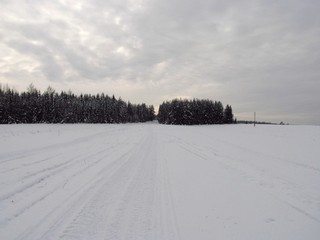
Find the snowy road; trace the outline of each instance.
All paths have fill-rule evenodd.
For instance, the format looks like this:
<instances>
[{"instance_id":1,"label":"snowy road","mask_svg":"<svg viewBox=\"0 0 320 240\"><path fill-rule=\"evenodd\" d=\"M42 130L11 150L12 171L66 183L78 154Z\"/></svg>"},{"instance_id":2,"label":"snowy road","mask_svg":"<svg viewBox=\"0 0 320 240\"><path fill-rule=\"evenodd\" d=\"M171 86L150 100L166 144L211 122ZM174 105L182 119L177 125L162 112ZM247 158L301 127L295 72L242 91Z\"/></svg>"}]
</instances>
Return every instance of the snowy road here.
<instances>
[{"instance_id":1,"label":"snowy road","mask_svg":"<svg viewBox=\"0 0 320 240\"><path fill-rule=\"evenodd\" d=\"M320 128L308 126L259 126L255 128L243 125L225 126L166 126L154 124L101 125L0 125L0 239L19 239L23 240L52 239L94 239L119 240L142 239L157 240L234 239L320 239Z\"/></svg>"}]
</instances>

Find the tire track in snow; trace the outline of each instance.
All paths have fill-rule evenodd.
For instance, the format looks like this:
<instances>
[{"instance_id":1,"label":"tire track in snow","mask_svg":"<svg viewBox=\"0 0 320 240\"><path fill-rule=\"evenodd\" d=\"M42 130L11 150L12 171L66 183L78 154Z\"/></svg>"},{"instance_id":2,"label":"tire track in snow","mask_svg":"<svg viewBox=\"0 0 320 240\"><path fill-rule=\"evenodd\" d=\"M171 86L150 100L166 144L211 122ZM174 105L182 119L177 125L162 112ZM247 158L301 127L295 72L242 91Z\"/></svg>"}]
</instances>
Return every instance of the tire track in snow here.
<instances>
[{"instance_id":1,"label":"tire track in snow","mask_svg":"<svg viewBox=\"0 0 320 240\"><path fill-rule=\"evenodd\" d=\"M114 129L109 129L102 132L100 132L79 137L75 139L69 140L65 142L61 143L56 143L48 146L40 147L35 148L30 150L21 150L13 152L0 154L0 165L4 164L8 162L12 163L12 161L20 160L24 158L29 158L40 153L46 153L49 151L64 149L67 147L71 146L80 145L89 141L87 140L93 141L93 139L102 138L112 133L118 133L125 129L126 128L118 128Z\"/></svg>"},{"instance_id":2,"label":"tire track in snow","mask_svg":"<svg viewBox=\"0 0 320 240\"><path fill-rule=\"evenodd\" d=\"M72 214L73 218L70 218L70 212L60 218L68 218L69 220L56 221L48 232L35 239L63 239L67 240L74 239L157 239L179 239L172 195L171 188L167 166L164 159L157 157L158 153L156 136L152 133L152 129L147 129L141 134L145 135L140 139L139 143L130 150L125 157L117 160L116 162L122 162L115 171L106 171L100 174L105 175L98 180L100 186L94 188L97 189L86 194L90 195Z\"/></svg>"},{"instance_id":3,"label":"tire track in snow","mask_svg":"<svg viewBox=\"0 0 320 240\"><path fill-rule=\"evenodd\" d=\"M17 211L10 217L6 217L4 221L10 221L13 219L18 217L37 204L38 204L48 198L52 195L58 190L64 187L66 183L62 184L58 184L52 189L51 189L37 198L33 199L33 201L28 203ZM44 181L48 178L52 177L59 173L60 175L59 168L58 170L51 174L46 175L43 177L38 181L34 182L27 188L20 191L14 193L10 198L17 194L25 194L24 191L25 191ZM86 168L82 170L78 172L82 172L92 167L104 159L103 155L102 157L97 160L97 161ZM77 175L76 173L73 177ZM0 222L1 226L2 222Z\"/></svg>"},{"instance_id":4,"label":"tire track in snow","mask_svg":"<svg viewBox=\"0 0 320 240\"><path fill-rule=\"evenodd\" d=\"M69 225L62 235L61 239L88 239L89 237L98 238L103 238L105 234L112 234L112 230L114 222L115 217L111 217L119 211L119 207L124 197L128 192L128 188L137 174L142 174L138 171L143 158L138 158L136 154L145 143L145 137L143 139L136 148L132 150L127 162L120 167L118 171L115 172L101 188L98 194L91 199L73 221ZM112 239L107 237L106 239Z\"/></svg>"},{"instance_id":5,"label":"tire track in snow","mask_svg":"<svg viewBox=\"0 0 320 240\"><path fill-rule=\"evenodd\" d=\"M170 170L168 167L168 159L165 154L161 162L161 166L160 170L161 172L160 176L161 184L161 192L160 190L162 202L160 203L161 207L160 213L165 213L162 220L159 222L162 222L162 230L161 234L159 234L157 239L167 239L171 240L177 239L181 239L180 234L179 226L176 213L175 202L173 195L173 187L172 187Z\"/></svg>"},{"instance_id":6,"label":"tire track in snow","mask_svg":"<svg viewBox=\"0 0 320 240\"><path fill-rule=\"evenodd\" d=\"M107 149L105 149L98 152L96 152L92 154L88 154L87 156L81 157L80 158L81 154L77 155L77 156L70 159L68 159L62 163L43 169L42 169L37 172L30 174L27 175L17 181L18 183L32 177L38 177L34 179L33 179L29 182L23 185L19 184L19 188L12 191L1 196L0 195L0 200L5 200L13 197L17 194L21 194L38 184L40 184L44 181L71 168L75 165L76 165L88 158L94 158L107 151ZM94 162L94 163L88 166L87 168L88 168L96 164L98 162ZM100 158L100 162L101 160L103 158Z\"/></svg>"},{"instance_id":7,"label":"tire track in snow","mask_svg":"<svg viewBox=\"0 0 320 240\"><path fill-rule=\"evenodd\" d=\"M195 143L189 143L188 141L174 135L175 140L183 150L188 152L200 159L208 161L212 160L220 165L224 168L239 173L248 181L257 185L265 192L277 200L283 203L300 214L316 222L320 222L320 220L314 214L304 210L300 205L303 205L307 198L309 205L311 200L315 209L320 203L320 199L315 199L306 193L303 188L299 186L295 183L288 180L271 172L269 172L254 163L246 161L243 158L239 159L235 159L225 154L218 154L217 151L207 147L201 146ZM258 152L246 150L252 155L255 156ZM302 192L305 194L298 195L296 194ZM238 165L240 161L242 165Z\"/></svg>"},{"instance_id":8,"label":"tire track in snow","mask_svg":"<svg viewBox=\"0 0 320 240\"><path fill-rule=\"evenodd\" d=\"M135 159L139 160L135 173L128 182L123 195L120 200L115 214L113 218L109 223L110 229L107 233L107 238L116 239L150 239L150 236L152 224L152 209L154 202L155 178L156 165L157 163L156 158L155 140L153 135L149 133L146 138L139 147L136 152L132 157Z\"/></svg>"},{"instance_id":9,"label":"tire track in snow","mask_svg":"<svg viewBox=\"0 0 320 240\"><path fill-rule=\"evenodd\" d=\"M69 224L77 218L80 214L91 199L97 194L101 191L102 186L105 182L107 180L116 173L121 170L122 166L126 164L128 156L132 149L130 149L123 153L118 157L115 158L113 162L107 165L95 176L91 180L87 182L80 188L75 191L60 203L56 205L56 207L46 215L43 218L33 229L28 231L17 239L28 239L33 240L37 239L41 240L48 239L59 239L63 236L61 232L66 232L65 226ZM38 229L42 229L44 222L50 227L45 232L37 235L33 233ZM45 222L50 222L49 224Z\"/></svg>"},{"instance_id":10,"label":"tire track in snow","mask_svg":"<svg viewBox=\"0 0 320 240\"><path fill-rule=\"evenodd\" d=\"M101 146L92 150L92 151L86 145L86 148L80 147L80 152L75 150L78 148L78 144L75 145L67 145L59 154L55 154L54 156L45 158L45 161L50 160L55 162L58 158L63 159L65 154L72 151L76 151L78 154L66 159L59 163L46 163L46 165L38 170L32 170L38 168L34 165L42 162L43 164L43 160L33 161L35 164L27 164L29 168L33 172L25 174L26 173L17 173L13 172L7 177L3 174L4 181L0 183L5 185L10 184L11 187L7 193L0 193L0 200L5 200L12 197L17 194L23 193L27 190L37 185L42 183L49 178L69 169L71 169L83 161L86 163L90 164L90 159L93 159L100 154L109 151L107 154L110 154L110 150L114 149L112 144L110 147ZM46 152L39 152L40 160L42 155L46 156ZM85 137L81 137L81 141L78 140L75 142L84 142ZM98 134L90 135L95 137L98 136L101 138L101 133ZM9 178L13 176L18 176L18 178L14 180ZM47 146L47 151L52 152L51 147ZM26 169L25 164L18 168ZM34 155L26 155L28 156L39 155L35 153ZM24 182L30 178L28 182L24 183ZM86 153L87 150L90 150L89 153ZM112 131L107 131L108 134ZM7 178L10 180L5 180Z\"/></svg>"},{"instance_id":11,"label":"tire track in snow","mask_svg":"<svg viewBox=\"0 0 320 240\"><path fill-rule=\"evenodd\" d=\"M115 211L107 224L105 239L169 239L179 239L179 237L170 183L169 182L169 175L165 157L158 148L158 133L154 134L153 129L151 131L131 159L140 159L136 166L137 168L134 174L128 179L126 187L124 189L122 197L118 200L118 204Z\"/></svg>"},{"instance_id":12,"label":"tire track in snow","mask_svg":"<svg viewBox=\"0 0 320 240\"><path fill-rule=\"evenodd\" d=\"M72 182L75 177L80 177L88 171L91 171L95 169L99 170L99 166L103 167L104 163L104 159L108 159L108 157L113 155L120 151L120 156L128 147L124 148L120 143L118 148L110 149L100 146L101 151L94 151L98 148L92 149L91 148L91 152L82 159L75 162L79 164L72 164L73 167L69 167L65 174L63 170L67 170L67 168L63 169L57 169L47 175L45 175L45 179L41 180L51 185L51 187L46 186L43 191L39 191L38 197L33 197L29 200L24 198L26 194L20 194L23 200L19 206L13 206L18 203L10 204L15 209L9 211L11 215L8 215L2 219L1 226L9 225L24 215L28 214L28 210L32 210L42 204L41 202L47 202L55 197L65 186L69 184L70 180ZM34 192L39 190L34 186L40 183L36 183L29 187ZM80 164L81 161L89 157L93 160L87 159L87 164ZM107 163L114 160L114 157L112 157ZM14 192L13 195L19 194L20 193ZM130 144L128 149L133 148ZM124 134L123 138L128 139ZM3 211L2 215L5 216Z\"/></svg>"}]
</instances>

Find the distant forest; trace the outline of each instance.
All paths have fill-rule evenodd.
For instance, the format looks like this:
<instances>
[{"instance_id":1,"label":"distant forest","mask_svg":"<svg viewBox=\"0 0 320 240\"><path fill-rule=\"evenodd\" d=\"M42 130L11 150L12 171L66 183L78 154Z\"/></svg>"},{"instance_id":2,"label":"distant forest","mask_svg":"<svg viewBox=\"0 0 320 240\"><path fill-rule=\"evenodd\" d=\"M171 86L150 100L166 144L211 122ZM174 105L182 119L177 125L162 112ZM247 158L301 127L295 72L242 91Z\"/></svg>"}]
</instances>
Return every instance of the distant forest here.
<instances>
[{"instance_id":1,"label":"distant forest","mask_svg":"<svg viewBox=\"0 0 320 240\"><path fill-rule=\"evenodd\" d=\"M229 104L224 108L222 103L219 101L203 100L195 99L191 100L173 99L175 100L163 102L159 107L158 119L159 123L165 124L184 125L190 125L213 124L230 124L235 122L233 117L232 108Z\"/></svg>"},{"instance_id":2,"label":"distant forest","mask_svg":"<svg viewBox=\"0 0 320 240\"><path fill-rule=\"evenodd\" d=\"M113 96L111 97L102 93L97 95L83 94L79 96L75 95L71 91L58 93L52 88L48 87L46 91L42 93L31 84L25 92L20 93L6 86L0 86L0 124L25 123L114 123L143 122L155 120L155 113L153 105L149 106L143 103L141 104L133 104L123 101L121 98L117 99Z\"/></svg>"},{"instance_id":3,"label":"distant forest","mask_svg":"<svg viewBox=\"0 0 320 240\"><path fill-rule=\"evenodd\" d=\"M153 121L156 117L153 105L148 106L144 103L140 104L134 104L124 101L120 98L111 97L102 93L94 95L88 94L81 94L79 97L70 91L57 93L51 86L42 93L31 84L26 91L20 93L6 86L0 85L0 124L29 123L128 123ZM191 100L173 99L175 100L163 102L160 106L157 118L160 124L187 125L216 124L228 124L236 122L234 121L231 105L226 105L225 109L220 101L203 100L195 99Z\"/></svg>"}]
</instances>

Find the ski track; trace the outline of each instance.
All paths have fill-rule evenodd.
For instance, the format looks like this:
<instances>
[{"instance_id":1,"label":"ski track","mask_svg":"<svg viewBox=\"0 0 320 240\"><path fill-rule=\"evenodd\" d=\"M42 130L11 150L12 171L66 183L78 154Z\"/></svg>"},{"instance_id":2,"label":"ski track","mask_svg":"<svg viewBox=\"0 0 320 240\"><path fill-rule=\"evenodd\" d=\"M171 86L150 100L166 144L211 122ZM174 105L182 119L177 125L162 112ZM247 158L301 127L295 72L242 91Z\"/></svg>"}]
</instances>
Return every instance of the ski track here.
<instances>
[{"instance_id":1,"label":"ski track","mask_svg":"<svg viewBox=\"0 0 320 240\"><path fill-rule=\"evenodd\" d=\"M187 216L187 207L202 208L183 198L187 195L178 188L180 180L187 177L179 175L185 166L208 166L218 173L222 172L225 176L236 176L247 189L254 189L258 193L267 196L279 206L306 220L310 226L320 229L320 194L315 188L293 178L295 171L302 176L307 175L312 179L320 180L320 167L307 162L303 162L260 149L256 150L232 140L213 137L219 130L207 127L176 127L153 124L126 124L105 128L101 131L84 135L61 142L54 142L24 150L0 151L0 239L17 240L87 240L91 239L112 240L171 240L194 239L188 232L202 239L215 239L212 235L207 236L203 232L204 226L198 229L183 222L181 215ZM268 217L262 225L268 229L275 219ZM224 229L222 236L227 240L230 231ZM188 216L194 219L194 223L204 221L195 216ZM177 170L174 166L179 161L183 162ZM239 239L236 230L234 236L229 239ZM249 236L242 232L245 240ZM287 175L283 169L289 169ZM198 176L186 176L191 179ZM231 220L225 214L224 219ZM223 219L220 215L214 219ZM208 224L207 228L216 227ZM311 239L318 239L315 234ZM320 232L311 228L316 234ZM293 230L291 237L296 236ZM267 235L261 239L269 239ZM181 199L186 202L181 205Z\"/></svg>"}]
</instances>

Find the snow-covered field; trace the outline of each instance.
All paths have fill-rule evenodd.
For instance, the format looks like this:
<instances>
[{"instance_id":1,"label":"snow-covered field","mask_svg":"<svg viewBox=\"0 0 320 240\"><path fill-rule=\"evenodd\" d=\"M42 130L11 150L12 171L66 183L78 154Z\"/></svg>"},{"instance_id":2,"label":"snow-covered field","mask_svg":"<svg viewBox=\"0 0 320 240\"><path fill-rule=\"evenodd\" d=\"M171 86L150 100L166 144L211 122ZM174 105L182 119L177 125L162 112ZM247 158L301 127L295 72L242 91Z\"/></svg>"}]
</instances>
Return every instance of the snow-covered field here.
<instances>
[{"instance_id":1,"label":"snow-covered field","mask_svg":"<svg viewBox=\"0 0 320 240\"><path fill-rule=\"evenodd\" d=\"M245 240L256 239L291 239L320 239L320 127L312 126L259 126L246 125L202 126L168 126L153 123L149 124L95 125L0 125L0 239L7 240L13 239L34 240L41 239L128 240L132 239L165 240L175 239L184 240L241 239Z\"/></svg>"}]
</instances>

